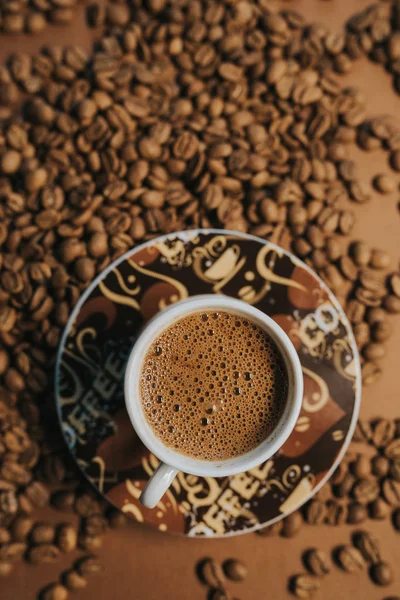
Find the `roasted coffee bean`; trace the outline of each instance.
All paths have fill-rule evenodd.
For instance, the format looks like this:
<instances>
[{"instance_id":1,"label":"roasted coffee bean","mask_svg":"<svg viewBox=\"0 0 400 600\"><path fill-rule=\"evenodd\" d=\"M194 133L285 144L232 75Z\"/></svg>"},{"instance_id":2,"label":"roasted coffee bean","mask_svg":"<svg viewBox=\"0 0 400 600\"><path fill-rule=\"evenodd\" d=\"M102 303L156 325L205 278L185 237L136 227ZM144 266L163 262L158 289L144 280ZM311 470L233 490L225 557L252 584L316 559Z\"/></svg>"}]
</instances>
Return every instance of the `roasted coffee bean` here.
<instances>
[{"instance_id":1,"label":"roasted coffee bean","mask_svg":"<svg viewBox=\"0 0 400 600\"><path fill-rule=\"evenodd\" d=\"M352 546L348 545L344 545L337 549L336 555L339 565L346 571L350 573L357 573L362 571L365 567L365 562L363 557L360 551Z\"/></svg>"},{"instance_id":2,"label":"roasted coffee bean","mask_svg":"<svg viewBox=\"0 0 400 600\"><path fill-rule=\"evenodd\" d=\"M380 419L374 424L373 429L372 438L372 442L377 448L381 448L387 446L394 436L395 432L395 424L392 420L386 419Z\"/></svg>"},{"instance_id":3,"label":"roasted coffee bean","mask_svg":"<svg viewBox=\"0 0 400 600\"><path fill-rule=\"evenodd\" d=\"M199 563L198 567L198 571L201 578L207 585L213 588L217 588L224 587L225 578L223 570L219 562L211 558L207 558Z\"/></svg>"},{"instance_id":4,"label":"roasted coffee bean","mask_svg":"<svg viewBox=\"0 0 400 600\"><path fill-rule=\"evenodd\" d=\"M54 540L55 536L55 528L53 525L45 523L37 523L33 528L31 532L30 537L31 541L35 544L52 544Z\"/></svg>"},{"instance_id":5,"label":"roasted coffee bean","mask_svg":"<svg viewBox=\"0 0 400 600\"><path fill-rule=\"evenodd\" d=\"M396 188L396 179L392 175L388 174L378 174L374 179L374 186L376 190L383 194L388 194L394 192Z\"/></svg>"},{"instance_id":6,"label":"roasted coffee bean","mask_svg":"<svg viewBox=\"0 0 400 600\"><path fill-rule=\"evenodd\" d=\"M384 308L385 308L388 313L396 314L400 313L400 298L394 295L389 295L384 298L383 303Z\"/></svg>"},{"instance_id":7,"label":"roasted coffee bean","mask_svg":"<svg viewBox=\"0 0 400 600\"><path fill-rule=\"evenodd\" d=\"M396 458L391 461L391 462L389 470L389 474L391 478L399 482L400 482L400 458Z\"/></svg>"},{"instance_id":8,"label":"roasted coffee bean","mask_svg":"<svg viewBox=\"0 0 400 600\"><path fill-rule=\"evenodd\" d=\"M58 559L60 553L58 548L52 544L40 544L29 549L28 556L28 560L33 564L46 564L54 562Z\"/></svg>"},{"instance_id":9,"label":"roasted coffee bean","mask_svg":"<svg viewBox=\"0 0 400 600\"><path fill-rule=\"evenodd\" d=\"M64 573L62 579L64 584L67 589L71 591L75 591L83 589L87 587L88 582L86 578L81 575L75 570L71 570Z\"/></svg>"},{"instance_id":10,"label":"roasted coffee bean","mask_svg":"<svg viewBox=\"0 0 400 600\"><path fill-rule=\"evenodd\" d=\"M389 470L389 464L390 464L387 458L383 456L377 455L372 460L371 465L372 469L372 473L377 477L381 478L386 476Z\"/></svg>"},{"instance_id":11,"label":"roasted coffee bean","mask_svg":"<svg viewBox=\"0 0 400 600\"><path fill-rule=\"evenodd\" d=\"M395 507L400 506L400 482L387 478L383 480L382 486L382 490L383 496L390 506Z\"/></svg>"},{"instance_id":12,"label":"roasted coffee bean","mask_svg":"<svg viewBox=\"0 0 400 600\"><path fill-rule=\"evenodd\" d=\"M348 472L347 472L344 477L340 484L334 486L333 490L335 497L342 498L348 495L352 489L355 481L354 477Z\"/></svg>"},{"instance_id":13,"label":"roasted coffee bean","mask_svg":"<svg viewBox=\"0 0 400 600\"><path fill-rule=\"evenodd\" d=\"M380 554L379 545L375 537L371 534L365 531L359 531L354 534L353 540L354 544L358 549L361 553L366 561L369 562L376 563L380 561Z\"/></svg>"},{"instance_id":14,"label":"roasted coffee bean","mask_svg":"<svg viewBox=\"0 0 400 600\"><path fill-rule=\"evenodd\" d=\"M359 479L355 484L353 488L353 495L357 502L364 504L368 504L374 501L378 496L380 491L378 482L374 479Z\"/></svg>"},{"instance_id":15,"label":"roasted coffee bean","mask_svg":"<svg viewBox=\"0 0 400 600\"><path fill-rule=\"evenodd\" d=\"M320 577L326 575L330 572L331 568L331 563L330 559L326 553L320 550L314 548L308 551L307 551L304 557L304 561L308 570L314 575Z\"/></svg>"},{"instance_id":16,"label":"roasted coffee bean","mask_svg":"<svg viewBox=\"0 0 400 600\"><path fill-rule=\"evenodd\" d=\"M93 536L99 535L105 532L107 526L107 522L105 518L101 515L92 515L85 518L82 528L84 532L88 535Z\"/></svg>"},{"instance_id":17,"label":"roasted coffee bean","mask_svg":"<svg viewBox=\"0 0 400 600\"><path fill-rule=\"evenodd\" d=\"M288 516L283 520L282 533L281 531L282 536L287 537L292 537L296 535L302 527L303 521L302 515L299 511L295 511Z\"/></svg>"},{"instance_id":18,"label":"roasted coffee bean","mask_svg":"<svg viewBox=\"0 0 400 600\"><path fill-rule=\"evenodd\" d=\"M9 575L13 570L14 566L12 563L6 562L0 562L0 577L5 577Z\"/></svg>"},{"instance_id":19,"label":"roasted coffee bean","mask_svg":"<svg viewBox=\"0 0 400 600\"><path fill-rule=\"evenodd\" d=\"M106 516L107 516L108 523L111 528L116 529L126 526L127 522L127 517L120 511L113 508L109 509L108 509Z\"/></svg>"},{"instance_id":20,"label":"roasted coffee bean","mask_svg":"<svg viewBox=\"0 0 400 600\"><path fill-rule=\"evenodd\" d=\"M77 569L80 575L85 576L90 576L99 573L103 571L103 567L97 558L93 556L87 556L79 561Z\"/></svg>"},{"instance_id":21,"label":"roasted coffee bean","mask_svg":"<svg viewBox=\"0 0 400 600\"><path fill-rule=\"evenodd\" d=\"M357 502L352 502L354 503L350 503L348 507L347 522L351 524L356 524L364 522L368 516L368 510L366 506Z\"/></svg>"},{"instance_id":22,"label":"roasted coffee bean","mask_svg":"<svg viewBox=\"0 0 400 600\"><path fill-rule=\"evenodd\" d=\"M382 561L372 565L370 569L370 575L372 580L378 585L383 586L387 586L391 584L393 580L393 571L391 566L386 562Z\"/></svg>"},{"instance_id":23,"label":"roasted coffee bean","mask_svg":"<svg viewBox=\"0 0 400 600\"><path fill-rule=\"evenodd\" d=\"M72 510L75 504L76 497L74 492L69 491L65 490L60 491L56 492L52 495L51 500L52 505L59 510L68 511Z\"/></svg>"},{"instance_id":24,"label":"roasted coffee bean","mask_svg":"<svg viewBox=\"0 0 400 600\"><path fill-rule=\"evenodd\" d=\"M8 562L13 563L21 559L25 553L27 548L27 544L23 542L13 542L15 543L10 543L0 546L0 562Z\"/></svg>"},{"instance_id":25,"label":"roasted coffee bean","mask_svg":"<svg viewBox=\"0 0 400 600\"><path fill-rule=\"evenodd\" d=\"M384 453L386 457L392 460L400 458L400 437L388 442L384 449ZM396 424L394 423L395 428L396 428ZM394 432L395 434L395 430L394 428Z\"/></svg>"},{"instance_id":26,"label":"roasted coffee bean","mask_svg":"<svg viewBox=\"0 0 400 600\"><path fill-rule=\"evenodd\" d=\"M299 574L292 578L291 584L291 588L296 597L306 600L313 597L318 591L320 587L319 581L312 576L305 574Z\"/></svg>"},{"instance_id":27,"label":"roasted coffee bean","mask_svg":"<svg viewBox=\"0 0 400 600\"><path fill-rule=\"evenodd\" d=\"M360 442L367 443L371 440L372 436L372 431L371 427L369 423L365 421L358 420L356 426L353 436L353 440L356 442Z\"/></svg>"},{"instance_id":28,"label":"roasted coffee bean","mask_svg":"<svg viewBox=\"0 0 400 600\"><path fill-rule=\"evenodd\" d=\"M366 478L370 475L371 471L371 463L369 459L365 456L359 455L356 460L352 465L352 470L354 475L358 478Z\"/></svg>"},{"instance_id":29,"label":"roasted coffee bean","mask_svg":"<svg viewBox=\"0 0 400 600\"><path fill-rule=\"evenodd\" d=\"M391 509L387 503L381 498L377 498L369 507L369 512L372 519L380 519L378 520L385 519L390 513Z\"/></svg>"},{"instance_id":30,"label":"roasted coffee bean","mask_svg":"<svg viewBox=\"0 0 400 600\"><path fill-rule=\"evenodd\" d=\"M68 590L63 585L56 583L50 585L41 592L40 598L44 600L67 600L68 596Z\"/></svg>"},{"instance_id":31,"label":"roasted coffee bean","mask_svg":"<svg viewBox=\"0 0 400 600\"><path fill-rule=\"evenodd\" d=\"M269 537L273 536L278 535L282 532L283 522L284 521L280 520L271 525L266 527L261 528L256 531L256 534L261 537Z\"/></svg>"},{"instance_id":32,"label":"roasted coffee bean","mask_svg":"<svg viewBox=\"0 0 400 600\"><path fill-rule=\"evenodd\" d=\"M396 509L393 513L392 517L392 521L394 526L397 531L400 531L400 509Z\"/></svg>"},{"instance_id":33,"label":"roasted coffee bean","mask_svg":"<svg viewBox=\"0 0 400 600\"><path fill-rule=\"evenodd\" d=\"M77 546L78 536L77 528L72 525L67 523L60 526L58 529L56 537L56 542L59 549L63 552L69 552L75 550Z\"/></svg>"},{"instance_id":34,"label":"roasted coffee bean","mask_svg":"<svg viewBox=\"0 0 400 600\"><path fill-rule=\"evenodd\" d=\"M326 517L326 507L325 503L324 503L319 500L312 500L305 506L305 519L308 524L314 525L323 523Z\"/></svg>"},{"instance_id":35,"label":"roasted coffee bean","mask_svg":"<svg viewBox=\"0 0 400 600\"><path fill-rule=\"evenodd\" d=\"M382 374L382 369L376 364L372 362L364 362L361 369L362 373L362 381L364 385L372 385L377 382L380 378Z\"/></svg>"},{"instance_id":36,"label":"roasted coffee bean","mask_svg":"<svg viewBox=\"0 0 400 600\"><path fill-rule=\"evenodd\" d=\"M33 520L31 518L23 516L19 516L14 522L11 528L12 537L14 541L19 542L24 542L32 528L33 524Z\"/></svg>"},{"instance_id":37,"label":"roasted coffee bean","mask_svg":"<svg viewBox=\"0 0 400 600\"><path fill-rule=\"evenodd\" d=\"M360 241L351 245L350 250L351 250L351 254L355 263L360 267L364 267L368 265L371 260L372 252L370 248L366 243Z\"/></svg>"},{"instance_id":38,"label":"roasted coffee bean","mask_svg":"<svg viewBox=\"0 0 400 600\"><path fill-rule=\"evenodd\" d=\"M340 525L346 523L348 515L348 511L347 506L334 501L328 501L326 507L327 510L325 519L325 523L329 525Z\"/></svg>"},{"instance_id":39,"label":"roasted coffee bean","mask_svg":"<svg viewBox=\"0 0 400 600\"><path fill-rule=\"evenodd\" d=\"M246 578L248 570L246 565L242 562L236 559L229 559L223 562L222 568L227 578L233 581L242 581Z\"/></svg>"}]
</instances>

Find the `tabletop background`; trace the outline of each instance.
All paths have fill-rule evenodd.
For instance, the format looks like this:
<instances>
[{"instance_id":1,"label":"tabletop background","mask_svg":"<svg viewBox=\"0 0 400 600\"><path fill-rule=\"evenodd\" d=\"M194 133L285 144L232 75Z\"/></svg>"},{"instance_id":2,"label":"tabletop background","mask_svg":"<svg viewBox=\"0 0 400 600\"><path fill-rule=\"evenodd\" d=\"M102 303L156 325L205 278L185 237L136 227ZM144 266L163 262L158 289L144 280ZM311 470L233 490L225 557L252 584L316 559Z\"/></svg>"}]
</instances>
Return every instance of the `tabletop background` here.
<instances>
[{"instance_id":1,"label":"tabletop background","mask_svg":"<svg viewBox=\"0 0 400 600\"><path fill-rule=\"evenodd\" d=\"M304 526L298 536L289 540L277 537L265 538L250 534L220 540L190 539L161 533L139 525L131 525L122 530L110 531L105 538L103 547L98 553L106 568L104 575L92 579L86 590L72 594L76 600L123 598L146 600L154 599L173 600L199 600L207 598L207 590L196 577L195 565L202 558L208 556L223 560L232 556L245 561L250 572L244 583L232 583L230 589L236 598L243 600L259 600L263 598L278 600L294 597L287 590L288 577L303 570L301 556L305 549L315 546L329 552L334 546L349 542L354 526ZM399 230L400 226L399 193L383 197L374 192L373 200L367 205L351 205L358 216L353 237L369 242L372 246L390 251L393 256L395 269L400 258ZM383 376L380 381L363 391L361 416L365 418L382 417L400 417L399 371L400 329L399 319L393 319L395 331L388 343ZM400 114L400 98L392 89L391 77L379 66L363 59L355 63L349 75L341 78L345 84L358 87L363 90L368 100L368 112L370 116ZM18 50L34 52L44 44L79 44L88 49L97 33L86 28L83 5L76 9L73 25L64 27L50 26L40 35L0 36L0 59ZM32 566L22 562L10 576L1 582L0 599L29 600L35 598L38 590L57 578L61 570L70 566L74 556L70 554L53 565ZM316 598L326 600L356 598L372 600L400 594L400 568L394 583L383 592L371 583L366 572L361 575L349 575L337 569L321 582L321 589ZM288 0L280 2L271 2L271 6L297 9L311 22L325 23L332 30L339 30L348 17L370 3L363 0ZM381 522L368 521L368 530L376 533L381 541L382 553L394 566L400 564L400 534L394 530L389 520ZM387 171L387 154L379 151L366 153L356 149L353 157L359 165L360 178L368 181L378 172ZM34 514L40 520L59 522L59 513L49 508Z\"/></svg>"}]
</instances>

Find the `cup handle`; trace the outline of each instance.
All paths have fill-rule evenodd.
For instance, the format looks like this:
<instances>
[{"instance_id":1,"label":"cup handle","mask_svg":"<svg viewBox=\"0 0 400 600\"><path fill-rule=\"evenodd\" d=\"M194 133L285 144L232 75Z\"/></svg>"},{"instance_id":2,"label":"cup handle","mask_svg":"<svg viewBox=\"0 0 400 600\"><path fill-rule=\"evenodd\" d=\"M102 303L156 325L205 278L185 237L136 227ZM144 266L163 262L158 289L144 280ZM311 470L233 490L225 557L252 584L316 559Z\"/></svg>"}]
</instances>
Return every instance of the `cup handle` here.
<instances>
[{"instance_id":1,"label":"cup handle","mask_svg":"<svg viewBox=\"0 0 400 600\"><path fill-rule=\"evenodd\" d=\"M171 484L178 472L178 469L161 462L156 470L148 481L139 498L142 505L151 509L155 507L158 503Z\"/></svg>"}]
</instances>

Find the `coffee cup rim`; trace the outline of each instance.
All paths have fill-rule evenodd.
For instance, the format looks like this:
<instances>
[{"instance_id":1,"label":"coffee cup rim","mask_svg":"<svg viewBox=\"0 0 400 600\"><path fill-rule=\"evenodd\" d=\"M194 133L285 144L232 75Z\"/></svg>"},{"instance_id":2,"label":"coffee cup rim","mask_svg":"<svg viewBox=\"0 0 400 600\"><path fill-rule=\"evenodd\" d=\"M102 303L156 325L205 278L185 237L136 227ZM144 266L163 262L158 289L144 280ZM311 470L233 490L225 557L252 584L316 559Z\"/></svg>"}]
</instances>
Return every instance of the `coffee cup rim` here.
<instances>
[{"instance_id":1,"label":"coffee cup rim","mask_svg":"<svg viewBox=\"0 0 400 600\"><path fill-rule=\"evenodd\" d=\"M303 394L303 377L301 364L297 353L289 337L279 325L270 317L257 308L241 300L221 295L206 294L188 297L164 309L152 318L144 327L133 345L127 363L124 382L126 408L131 422L138 436L146 447L161 461L180 471L197 476L219 477L233 475L255 467L272 457L283 445L293 430L301 409ZM222 310L248 318L269 334L276 343L284 361L288 375L288 392L284 410L276 426L269 436L253 449L245 454L221 461L212 461L197 459L187 456L165 445L155 434L144 413L140 396L139 375L147 351L154 339L165 329L179 319L202 310Z\"/></svg>"}]
</instances>

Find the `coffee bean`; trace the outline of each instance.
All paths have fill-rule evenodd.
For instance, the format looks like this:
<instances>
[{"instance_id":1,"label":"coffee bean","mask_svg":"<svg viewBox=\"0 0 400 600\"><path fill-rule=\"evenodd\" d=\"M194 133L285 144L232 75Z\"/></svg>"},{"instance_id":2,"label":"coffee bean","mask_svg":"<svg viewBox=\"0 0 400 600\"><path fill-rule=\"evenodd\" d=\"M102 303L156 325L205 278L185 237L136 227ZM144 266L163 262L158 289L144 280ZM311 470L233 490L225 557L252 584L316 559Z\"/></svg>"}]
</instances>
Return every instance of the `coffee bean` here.
<instances>
[{"instance_id":1,"label":"coffee bean","mask_svg":"<svg viewBox=\"0 0 400 600\"><path fill-rule=\"evenodd\" d=\"M77 569L80 575L84 576L88 576L102 572L103 568L101 564L97 558L93 556L87 556L79 561L78 566L77 564Z\"/></svg>"},{"instance_id":2,"label":"coffee bean","mask_svg":"<svg viewBox=\"0 0 400 600\"><path fill-rule=\"evenodd\" d=\"M74 493L66 490L63 490L56 492L52 495L51 500L52 505L59 510L65 511L69 511L73 509L75 502L76 498Z\"/></svg>"},{"instance_id":3,"label":"coffee bean","mask_svg":"<svg viewBox=\"0 0 400 600\"><path fill-rule=\"evenodd\" d=\"M318 500L312 500L305 506L305 519L308 524L314 525L323 523L325 519L326 515L326 507L324 503Z\"/></svg>"},{"instance_id":4,"label":"coffee bean","mask_svg":"<svg viewBox=\"0 0 400 600\"><path fill-rule=\"evenodd\" d=\"M21 559L25 553L27 548L27 544L22 542L13 542L15 543L10 543L0 546L0 562L8 562L13 563Z\"/></svg>"},{"instance_id":5,"label":"coffee bean","mask_svg":"<svg viewBox=\"0 0 400 600\"><path fill-rule=\"evenodd\" d=\"M10 542L12 538L11 537L11 533L4 527L0 527L0 545L2 545L6 544Z\"/></svg>"},{"instance_id":6,"label":"coffee bean","mask_svg":"<svg viewBox=\"0 0 400 600\"><path fill-rule=\"evenodd\" d=\"M375 476L380 478L386 476L389 470L389 462L387 458L383 456L377 455L372 460L371 464L372 468L372 472Z\"/></svg>"},{"instance_id":7,"label":"coffee bean","mask_svg":"<svg viewBox=\"0 0 400 600\"><path fill-rule=\"evenodd\" d=\"M396 509L393 513L392 517L392 521L394 526L397 531L400 531L400 509Z\"/></svg>"},{"instance_id":8,"label":"coffee bean","mask_svg":"<svg viewBox=\"0 0 400 600\"><path fill-rule=\"evenodd\" d=\"M48 587L44 589L40 596L41 600L67 600L68 596L68 591L63 585L54 583L49 585Z\"/></svg>"},{"instance_id":9,"label":"coffee bean","mask_svg":"<svg viewBox=\"0 0 400 600\"><path fill-rule=\"evenodd\" d=\"M372 565L370 569L370 575L372 580L378 585L383 586L387 586L391 584L393 580L393 572L391 566L386 562L382 561Z\"/></svg>"},{"instance_id":10,"label":"coffee bean","mask_svg":"<svg viewBox=\"0 0 400 600\"><path fill-rule=\"evenodd\" d=\"M391 478L397 481L400 481L400 458L396 458L391 461L389 472Z\"/></svg>"},{"instance_id":11,"label":"coffee bean","mask_svg":"<svg viewBox=\"0 0 400 600\"><path fill-rule=\"evenodd\" d=\"M382 370L379 366L372 362L365 362L362 366L362 381L364 385L372 385L377 382L380 378L382 374Z\"/></svg>"},{"instance_id":12,"label":"coffee bean","mask_svg":"<svg viewBox=\"0 0 400 600\"><path fill-rule=\"evenodd\" d=\"M37 523L33 528L31 532L30 537L31 541L35 544L50 544L54 541L55 535L55 529L53 525L45 523Z\"/></svg>"},{"instance_id":13,"label":"coffee bean","mask_svg":"<svg viewBox=\"0 0 400 600\"><path fill-rule=\"evenodd\" d=\"M398 482L389 478L385 478L382 484L382 490L383 496L390 506L395 507L400 506L400 482Z\"/></svg>"},{"instance_id":14,"label":"coffee bean","mask_svg":"<svg viewBox=\"0 0 400 600\"><path fill-rule=\"evenodd\" d=\"M371 440L372 436L372 430L370 424L366 421L358 420L356 426L353 436L353 441L367 443Z\"/></svg>"},{"instance_id":15,"label":"coffee bean","mask_svg":"<svg viewBox=\"0 0 400 600\"><path fill-rule=\"evenodd\" d=\"M14 541L19 542L24 542L33 526L33 521L30 517L20 516L14 522L11 528L12 537Z\"/></svg>"},{"instance_id":16,"label":"coffee bean","mask_svg":"<svg viewBox=\"0 0 400 600\"><path fill-rule=\"evenodd\" d=\"M318 591L320 587L319 581L312 576L305 574L299 574L294 577L291 582L291 587L296 597L306 600L313 597Z\"/></svg>"},{"instance_id":17,"label":"coffee bean","mask_svg":"<svg viewBox=\"0 0 400 600\"><path fill-rule=\"evenodd\" d=\"M351 524L356 524L364 522L368 516L368 511L367 506L356 502L349 503L348 509L347 522Z\"/></svg>"},{"instance_id":18,"label":"coffee bean","mask_svg":"<svg viewBox=\"0 0 400 600\"><path fill-rule=\"evenodd\" d=\"M388 174L378 174L374 179L374 186L376 190L383 194L389 194L395 191L396 187L396 180L392 175Z\"/></svg>"},{"instance_id":19,"label":"coffee bean","mask_svg":"<svg viewBox=\"0 0 400 600\"><path fill-rule=\"evenodd\" d=\"M77 497L74 504L74 509L80 516L85 517L100 513L100 507L98 503L92 495L85 493Z\"/></svg>"},{"instance_id":20,"label":"coffee bean","mask_svg":"<svg viewBox=\"0 0 400 600\"><path fill-rule=\"evenodd\" d=\"M357 478L366 478L370 475L371 471L371 464L369 459L365 456L359 455L356 461L352 465L352 470L354 474Z\"/></svg>"},{"instance_id":21,"label":"coffee bean","mask_svg":"<svg viewBox=\"0 0 400 600\"><path fill-rule=\"evenodd\" d=\"M215 588L224 587L225 578L223 570L219 562L211 558L207 558L199 563L198 567L200 576L203 581L210 587Z\"/></svg>"},{"instance_id":22,"label":"coffee bean","mask_svg":"<svg viewBox=\"0 0 400 600\"><path fill-rule=\"evenodd\" d=\"M350 250L351 250L351 254L355 263L360 267L365 267L371 262L372 252L369 246L365 243L360 241L355 243L351 245Z\"/></svg>"},{"instance_id":23,"label":"coffee bean","mask_svg":"<svg viewBox=\"0 0 400 600\"><path fill-rule=\"evenodd\" d=\"M392 460L399 459L400 459L400 438L397 438L391 441L389 439L388 442L384 449L384 453L386 457ZM394 426L393 435L395 434L395 429L396 425L394 422Z\"/></svg>"},{"instance_id":24,"label":"coffee bean","mask_svg":"<svg viewBox=\"0 0 400 600\"><path fill-rule=\"evenodd\" d=\"M33 564L46 564L51 563L56 561L60 553L58 549L55 545L51 544L40 544L29 549L28 556L28 560Z\"/></svg>"},{"instance_id":25,"label":"coffee bean","mask_svg":"<svg viewBox=\"0 0 400 600\"><path fill-rule=\"evenodd\" d=\"M81 590L86 588L88 583L86 578L81 575L75 570L71 570L64 573L62 578L65 586L68 590L73 591Z\"/></svg>"},{"instance_id":26,"label":"coffee bean","mask_svg":"<svg viewBox=\"0 0 400 600\"><path fill-rule=\"evenodd\" d=\"M311 574L320 577L326 575L330 572L331 568L331 562L327 554L324 552L315 548L314 548L306 552L304 559L306 565Z\"/></svg>"},{"instance_id":27,"label":"coffee bean","mask_svg":"<svg viewBox=\"0 0 400 600\"><path fill-rule=\"evenodd\" d=\"M376 269L387 269L390 265L392 260L391 255L387 252L382 250L378 250L374 249L372 252L370 263L371 266Z\"/></svg>"},{"instance_id":28,"label":"coffee bean","mask_svg":"<svg viewBox=\"0 0 400 600\"><path fill-rule=\"evenodd\" d=\"M233 581L242 581L246 578L248 570L246 565L242 562L236 559L229 559L223 562L222 568L227 578Z\"/></svg>"},{"instance_id":29,"label":"coffee bean","mask_svg":"<svg viewBox=\"0 0 400 600\"><path fill-rule=\"evenodd\" d=\"M384 342L388 340L391 336L392 332L392 328L388 321L381 321L374 324L371 329L372 338L373 338L375 342Z\"/></svg>"},{"instance_id":30,"label":"coffee bean","mask_svg":"<svg viewBox=\"0 0 400 600\"><path fill-rule=\"evenodd\" d=\"M281 533L283 525L283 522L284 521L280 520L276 522L269 526L258 529L255 533L259 536L262 537L270 537L275 535L279 535Z\"/></svg>"},{"instance_id":31,"label":"coffee bean","mask_svg":"<svg viewBox=\"0 0 400 600\"><path fill-rule=\"evenodd\" d=\"M334 501L328 501L326 506L327 510L325 519L325 523L329 525L340 525L346 523L348 515L348 511L347 506L338 503Z\"/></svg>"},{"instance_id":32,"label":"coffee bean","mask_svg":"<svg viewBox=\"0 0 400 600\"><path fill-rule=\"evenodd\" d=\"M110 527L114 529L117 529L126 526L127 522L127 517L120 511L112 508L107 511L107 519Z\"/></svg>"},{"instance_id":33,"label":"coffee bean","mask_svg":"<svg viewBox=\"0 0 400 600\"><path fill-rule=\"evenodd\" d=\"M397 273L395 273L390 276L390 282L389 280L391 290L392 292L396 297L400 298L400 275Z\"/></svg>"},{"instance_id":34,"label":"coffee bean","mask_svg":"<svg viewBox=\"0 0 400 600\"><path fill-rule=\"evenodd\" d=\"M381 498L377 498L370 506L369 512L372 519L385 519L389 514L391 510L388 504Z\"/></svg>"},{"instance_id":35,"label":"coffee bean","mask_svg":"<svg viewBox=\"0 0 400 600\"><path fill-rule=\"evenodd\" d=\"M383 301L383 305L386 311L392 314L395 314L400 313L400 298L396 296L392 295L389 295L385 297Z\"/></svg>"},{"instance_id":36,"label":"coffee bean","mask_svg":"<svg viewBox=\"0 0 400 600\"><path fill-rule=\"evenodd\" d=\"M362 571L365 567L365 562L363 557L361 553L358 549L353 547L349 545L345 545L338 548L336 556L339 564L342 568L344 570L350 573L357 573Z\"/></svg>"},{"instance_id":37,"label":"coffee bean","mask_svg":"<svg viewBox=\"0 0 400 600\"><path fill-rule=\"evenodd\" d=\"M78 535L76 527L72 525L67 523L60 526L57 531L56 542L59 549L63 552L69 552L75 550L77 546Z\"/></svg>"},{"instance_id":38,"label":"coffee bean","mask_svg":"<svg viewBox=\"0 0 400 600\"><path fill-rule=\"evenodd\" d=\"M391 441L394 437L395 431L395 425L393 421L388 419L379 419L375 424L374 422L372 437L372 442L377 448L381 448L387 446ZM399 447L400 449L400 442Z\"/></svg>"},{"instance_id":39,"label":"coffee bean","mask_svg":"<svg viewBox=\"0 0 400 600\"><path fill-rule=\"evenodd\" d=\"M348 495L352 489L355 481L353 476L348 472L347 472L344 477L341 483L337 485L335 485L333 489L335 497L342 498Z\"/></svg>"},{"instance_id":40,"label":"coffee bean","mask_svg":"<svg viewBox=\"0 0 400 600\"><path fill-rule=\"evenodd\" d=\"M286 517L283 521L282 531L281 533L283 537L292 537L296 535L302 527L303 521L302 515L299 511L295 511Z\"/></svg>"},{"instance_id":41,"label":"coffee bean","mask_svg":"<svg viewBox=\"0 0 400 600\"><path fill-rule=\"evenodd\" d=\"M361 553L366 561L369 562L376 563L380 561L380 553L378 541L376 539L373 535L365 531L359 531L354 534L353 542L356 547Z\"/></svg>"}]
</instances>

